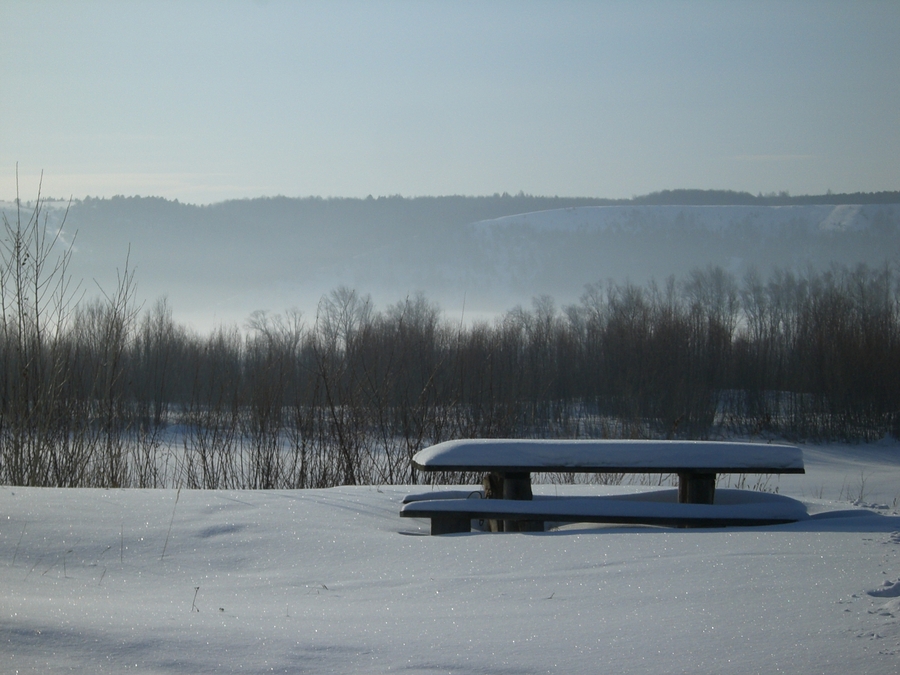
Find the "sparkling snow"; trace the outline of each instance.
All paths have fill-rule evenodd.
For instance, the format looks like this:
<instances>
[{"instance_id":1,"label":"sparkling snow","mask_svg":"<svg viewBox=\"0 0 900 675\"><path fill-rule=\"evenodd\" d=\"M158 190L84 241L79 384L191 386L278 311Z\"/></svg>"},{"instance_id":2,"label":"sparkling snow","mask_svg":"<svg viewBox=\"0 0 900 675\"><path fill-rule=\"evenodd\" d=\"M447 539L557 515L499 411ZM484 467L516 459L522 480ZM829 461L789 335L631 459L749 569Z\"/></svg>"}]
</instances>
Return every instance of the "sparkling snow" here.
<instances>
[{"instance_id":1,"label":"sparkling snow","mask_svg":"<svg viewBox=\"0 0 900 675\"><path fill-rule=\"evenodd\" d=\"M897 673L900 662L900 444L868 446L803 446L807 475L773 477L768 489L801 499L813 517L800 523L775 527L698 530L573 525L545 534L472 534L429 537L428 522L398 517L402 496L424 487L360 487L302 491L205 491L0 488L0 672L287 673ZM535 486L539 494L596 494L621 488L585 485Z\"/></svg>"}]
</instances>

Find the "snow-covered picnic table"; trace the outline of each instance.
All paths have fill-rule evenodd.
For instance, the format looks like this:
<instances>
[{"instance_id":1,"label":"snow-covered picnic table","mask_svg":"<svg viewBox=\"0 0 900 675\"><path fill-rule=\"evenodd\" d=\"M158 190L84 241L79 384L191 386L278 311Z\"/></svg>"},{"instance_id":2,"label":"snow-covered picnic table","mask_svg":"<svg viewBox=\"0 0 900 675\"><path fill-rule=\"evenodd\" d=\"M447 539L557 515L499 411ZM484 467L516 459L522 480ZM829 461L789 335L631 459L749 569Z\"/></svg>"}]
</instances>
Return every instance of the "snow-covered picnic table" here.
<instances>
[{"instance_id":1,"label":"snow-covered picnic table","mask_svg":"<svg viewBox=\"0 0 900 675\"><path fill-rule=\"evenodd\" d=\"M697 522L722 524L741 521L726 510L715 508L715 483L718 474L776 474L805 472L801 450L795 446L776 444L692 441L471 439L444 442L422 450L413 457L412 464L421 471L482 472L489 474L494 482L494 497L502 498L503 503L479 505L454 494L438 499L411 498L401 511L403 517L431 517L433 533L468 531L467 519L478 518L526 519L550 515L603 522L604 518L618 518L607 522ZM538 506L510 503L532 499L531 473L606 473L673 474L678 476L677 502L658 504L654 512L645 508L630 511L609 500L591 506L580 504L568 512L559 504ZM770 517L767 522L785 522L796 519L789 513L783 518ZM745 524L759 524L757 519L745 519ZM707 506L699 510L692 505Z\"/></svg>"}]
</instances>

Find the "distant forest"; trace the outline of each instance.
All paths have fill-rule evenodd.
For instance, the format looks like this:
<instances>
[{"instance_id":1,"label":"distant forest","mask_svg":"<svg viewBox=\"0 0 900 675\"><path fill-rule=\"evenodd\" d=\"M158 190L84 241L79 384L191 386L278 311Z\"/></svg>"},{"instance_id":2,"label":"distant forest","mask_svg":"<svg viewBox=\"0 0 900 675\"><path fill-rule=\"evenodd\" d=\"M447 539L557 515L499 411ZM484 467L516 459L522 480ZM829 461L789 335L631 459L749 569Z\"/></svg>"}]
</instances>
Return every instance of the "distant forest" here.
<instances>
[{"instance_id":1,"label":"distant forest","mask_svg":"<svg viewBox=\"0 0 900 675\"><path fill-rule=\"evenodd\" d=\"M582 197L536 196L520 192L514 195L497 193L487 196L470 196L404 197L399 195L359 198L325 197L293 197L279 196L223 201L204 206L198 206L185 203L181 205L199 208L215 208L223 204L232 204L237 202L278 201L328 201L332 202L379 201L444 201L457 204L468 203L472 220L478 220L534 210L565 208L573 206L683 205L706 206L738 205L753 206L780 206L820 204L844 205L849 204L900 204L900 191L840 193L828 192L822 195L791 195L786 191L754 195L746 191L686 189L660 191L625 199ZM110 198L93 198L89 196L82 200L75 200L75 203L146 199L161 202L181 203L177 200L168 200L163 198L119 195ZM58 198L45 198L45 201L59 202L68 200Z\"/></svg>"},{"instance_id":2,"label":"distant forest","mask_svg":"<svg viewBox=\"0 0 900 675\"><path fill-rule=\"evenodd\" d=\"M76 237L70 269L74 278L85 280L88 292L115 287L116 273L130 252L130 267L137 270L137 297L148 304L166 294L179 317L203 317L209 327L215 318L242 323L253 310L299 308L312 316L320 297L337 286L365 289L380 306L420 290L451 313L475 316L493 315L547 293L563 304L576 303L586 284L609 279L641 283L686 275L693 269L716 264L740 277L752 266L767 274L776 268L798 272L811 265L822 271L832 262L850 266L862 262L874 267L900 258L900 192L796 197L723 191L677 190L620 200L499 194L481 197L259 198L196 206L158 198L122 197L80 200L70 206L65 231L66 242ZM524 213L560 214L559 225L534 226L523 220L508 220ZM834 209L857 213L843 220L852 226L838 229L819 227ZM566 218L584 212L584 220L567 227Z\"/></svg>"},{"instance_id":3,"label":"distant forest","mask_svg":"<svg viewBox=\"0 0 900 675\"><path fill-rule=\"evenodd\" d=\"M550 296L537 297L530 308L516 307L491 321L463 324L447 318L425 295L416 295L378 310L366 295L342 286L323 296L313 321L298 314L254 313L243 330L227 325L202 336L176 323L164 299L144 311L133 302L134 277L124 271L117 289L91 301L82 301L70 285L67 254L56 258L53 238L36 211L26 223L6 220L0 271L2 314L0 332L0 481L14 485L227 488L297 488L352 484L416 483L426 480L409 467L412 454L433 443L463 437L610 438L758 438L875 440L889 434L900 437L900 276L894 267L836 266L826 271L751 273L739 280L720 267L703 268L661 284L598 283L587 286L580 302L560 306Z\"/></svg>"}]
</instances>

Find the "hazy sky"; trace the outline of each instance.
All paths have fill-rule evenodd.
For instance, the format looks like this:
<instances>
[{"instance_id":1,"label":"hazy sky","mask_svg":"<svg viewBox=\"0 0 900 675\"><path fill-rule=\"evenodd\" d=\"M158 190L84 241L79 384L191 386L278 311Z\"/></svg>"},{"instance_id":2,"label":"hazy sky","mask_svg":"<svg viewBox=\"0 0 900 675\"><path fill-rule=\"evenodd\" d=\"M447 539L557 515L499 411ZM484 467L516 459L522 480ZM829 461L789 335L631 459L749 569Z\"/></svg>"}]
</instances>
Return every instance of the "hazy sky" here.
<instances>
[{"instance_id":1,"label":"hazy sky","mask_svg":"<svg viewBox=\"0 0 900 675\"><path fill-rule=\"evenodd\" d=\"M53 196L157 195L200 203L263 195L324 196L487 194L506 191L547 195L623 197L677 187L801 193L900 190L900 2L272 2L47 2L0 0L0 199L14 198L17 161L23 197L30 197L43 168L45 194Z\"/></svg>"}]
</instances>

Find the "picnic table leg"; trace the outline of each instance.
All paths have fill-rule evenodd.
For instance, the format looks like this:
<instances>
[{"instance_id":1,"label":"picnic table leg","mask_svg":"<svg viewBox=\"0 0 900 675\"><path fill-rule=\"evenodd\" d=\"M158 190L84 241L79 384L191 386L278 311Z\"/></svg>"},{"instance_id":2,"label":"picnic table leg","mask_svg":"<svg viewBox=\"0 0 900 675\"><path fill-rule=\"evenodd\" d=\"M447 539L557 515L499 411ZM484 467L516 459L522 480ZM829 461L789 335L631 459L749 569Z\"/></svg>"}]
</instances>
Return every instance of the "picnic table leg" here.
<instances>
[{"instance_id":1,"label":"picnic table leg","mask_svg":"<svg viewBox=\"0 0 900 675\"><path fill-rule=\"evenodd\" d=\"M514 500L533 500L533 494L531 484L530 473L516 473L511 472L503 474L503 498Z\"/></svg>"},{"instance_id":2,"label":"picnic table leg","mask_svg":"<svg viewBox=\"0 0 900 675\"><path fill-rule=\"evenodd\" d=\"M530 472L510 472L503 475L503 498L514 500L533 500ZM543 521L532 521L528 520L516 521L505 520L504 525L504 531L509 532L541 532L545 529Z\"/></svg>"},{"instance_id":3,"label":"picnic table leg","mask_svg":"<svg viewBox=\"0 0 900 675\"><path fill-rule=\"evenodd\" d=\"M503 499L503 488L504 480L503 475L498 472L490 472L483 477L483 490L484 498L489 499ZM500 532L504 531L504 521L495 519L487 519L486 523L489 531L494 532Z\"/></svg>"},{"instance_id":4,"label":"picnic table leg","mask_svg":"<svg viewBox=\"0 0 900 675\"><path fill-rule=\"evenodd\" d=\"M716 473L707 473L679 472L678 503L709 504L714 504Z\"/></svg>"}]
</instances>

